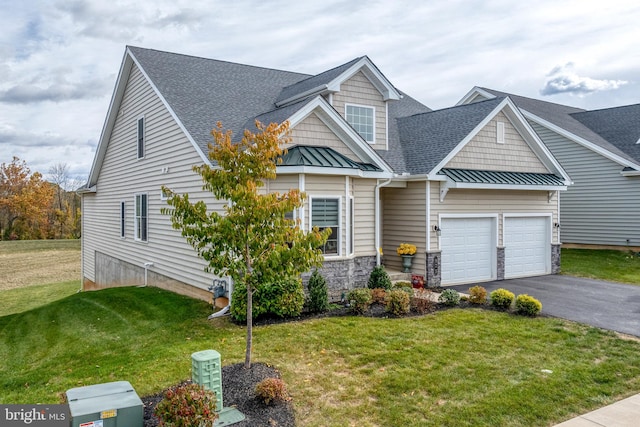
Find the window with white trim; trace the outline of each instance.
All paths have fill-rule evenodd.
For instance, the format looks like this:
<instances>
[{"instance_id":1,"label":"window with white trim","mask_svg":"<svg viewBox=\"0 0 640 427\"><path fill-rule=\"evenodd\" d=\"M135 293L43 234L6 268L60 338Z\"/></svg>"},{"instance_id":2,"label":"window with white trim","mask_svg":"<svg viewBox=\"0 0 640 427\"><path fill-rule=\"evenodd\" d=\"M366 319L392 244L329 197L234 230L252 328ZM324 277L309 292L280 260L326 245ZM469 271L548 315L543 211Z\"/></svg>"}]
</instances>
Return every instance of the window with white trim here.
<instances>
[{"instance_id":1,"label":"window with white trim","mask_svg":"<svg viewBox=\"0 0 640 427\"><path fill-rule=\"evenodd\" d=\"M148 194L136 194L135 197L134 228L134 232L135 240L147 242L148 237Z\"/></svg>"},{"instance_id":2,"label":"window with white trim","mask_svg":"<svg viewBox=\"0 0 640 427\"><path fill-rule=\"evenodd\" d=\"M311 203L311 227L317 226L321 231L327 228L331 228L331 234L322 248L323 253L327 255L340 255L339 245L340 239L340 198L312 198Z\"/></svg>"},{"instance_id":3,"label":"window with white trim","mask_svg":"<svg viewBox=\"0 0 640 427\"><path fill-rule=\"evenodd\" d=\"M137 121L137 158L139 159L144 158L145 154L145 117L140 117Z\"/></svg>"},{"instance_id":4,"label":"window with white trim","mask_svg":"<svg viewBox=\"0 0 640 427\"><path fill-rule=\"evenodd\" d=\"M375 127L374 123L375 111L373 107L361 106L345 104L345 117L347 121L360 135L364 140L370 143L375 143Z\"/></svg>"},{"instance_id":5,"label":"window with white trim","mask_svg":"<svg viewBox=\"0 0 640 427\"><path fill-rule=\"evenodd\" d=\"M121 238L125 238L126 222L126 206L124 201L120 201L120 236Z\"/></svg>"}]
</instances>

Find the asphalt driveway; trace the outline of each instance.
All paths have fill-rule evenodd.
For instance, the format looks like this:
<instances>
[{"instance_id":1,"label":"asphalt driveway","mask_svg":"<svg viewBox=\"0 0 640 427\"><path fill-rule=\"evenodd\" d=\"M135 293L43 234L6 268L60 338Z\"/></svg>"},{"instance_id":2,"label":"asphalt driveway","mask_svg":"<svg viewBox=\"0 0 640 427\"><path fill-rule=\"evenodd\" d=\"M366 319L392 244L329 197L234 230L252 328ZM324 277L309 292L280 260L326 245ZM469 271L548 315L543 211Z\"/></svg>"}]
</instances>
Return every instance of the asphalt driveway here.
<instances>
[{"instance_id":1,"label":"asphalt driveway","mask_svg":"<svg viewBox=\"0 0 640 427\"><path fill-rule=\"evenodd\" d=\"M483 283L479 284L486 288L488 293L499 288L505 288L517 295L526 293L540 300L543 306L542 313L602 328L640 337L640 286L622 284L562 275L548 275L542 276ZM450 287L466 294L470 285L459 285Z\"/></svg>"}]
</instances>

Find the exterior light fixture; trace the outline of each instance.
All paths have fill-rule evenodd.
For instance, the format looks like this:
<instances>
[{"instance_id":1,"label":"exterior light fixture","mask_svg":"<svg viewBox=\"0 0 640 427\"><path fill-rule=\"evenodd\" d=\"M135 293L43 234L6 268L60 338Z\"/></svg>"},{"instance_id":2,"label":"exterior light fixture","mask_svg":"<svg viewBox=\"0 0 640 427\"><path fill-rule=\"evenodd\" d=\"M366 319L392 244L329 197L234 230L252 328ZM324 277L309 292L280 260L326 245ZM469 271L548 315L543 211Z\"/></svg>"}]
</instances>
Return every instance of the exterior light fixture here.
<instances>
[{"instance_id":1,"label":"exterior light fixture","mask_svg":"<svg viewBox=\"0 0 640 427\"><path fill-rule=\"evenodd\" d=\"M434 225L433 228L434 231L436 232L437 236L441 236L441 229L438 225Z\"/></svg>"}]
</instances>

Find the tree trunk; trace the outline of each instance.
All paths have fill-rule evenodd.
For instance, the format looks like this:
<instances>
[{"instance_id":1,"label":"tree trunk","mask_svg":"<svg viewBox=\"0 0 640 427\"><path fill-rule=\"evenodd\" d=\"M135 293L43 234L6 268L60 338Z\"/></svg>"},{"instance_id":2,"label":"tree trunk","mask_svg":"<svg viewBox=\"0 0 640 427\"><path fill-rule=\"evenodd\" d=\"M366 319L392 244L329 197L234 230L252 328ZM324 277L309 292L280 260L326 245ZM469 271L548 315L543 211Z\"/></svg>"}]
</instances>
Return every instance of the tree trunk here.
<instances>
[{"instance_id":1,"label":"tree trunk","mask_svg":"<svg viewBox=\"0 0 640 427\"><path fill-rule=\"evenodd\" d=\"M250 369L251 365L252 338L252 298L253 290L249 279L246 283L247 293L247 330L246 343L245 358L244 369Z\"/></svg>"}]
</instances>

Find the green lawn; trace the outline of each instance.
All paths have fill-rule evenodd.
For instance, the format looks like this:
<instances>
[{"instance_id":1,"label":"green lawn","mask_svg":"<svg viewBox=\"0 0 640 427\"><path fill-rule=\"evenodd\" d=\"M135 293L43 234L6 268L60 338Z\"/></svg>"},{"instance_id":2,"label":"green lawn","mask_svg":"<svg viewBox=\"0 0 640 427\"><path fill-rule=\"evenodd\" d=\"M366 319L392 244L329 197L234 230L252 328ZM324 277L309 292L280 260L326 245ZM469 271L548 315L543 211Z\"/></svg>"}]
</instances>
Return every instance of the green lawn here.
<instances>
[{"instance_id":1,"label":"green lawn","mask_svg":"<svg viewBox=\"0 0 640 427\"><path fill-rule=\"evenodd\" d=\"M444 426L548 426L638 392L640 388L640 342L619 339L615 334L557 319L527 318L479 309L454 309L420 317L397 319L377 319L356 317L332 318L255 327L254 359L278 367L289 387L300 426ZM210 309L206 303L153 288L118 288L95 292L76 293L31 310L0 316L0 403L58 402L62 393L72 387L118 380L129 380L140 395L151 394L190 376L190 353L212 347L222 354L224 365L243 360L245 329L224 319L206 321Z\"/></svg>"},{"instance_id":2,"label":"green lawn","mask_svg":"<svg viewBox=\"0 0 640 427\"><path fill-rule=\"evenodd\" d=\"M628 251L606 250L576 249L562 249L561 256L561 266L562 274L612 281L631 284L640 285L640 257L632 252Z\"/></svg>"}]
</instances>

